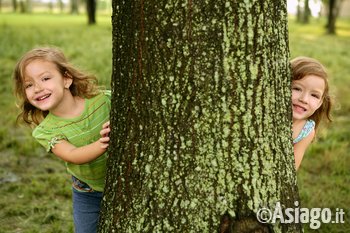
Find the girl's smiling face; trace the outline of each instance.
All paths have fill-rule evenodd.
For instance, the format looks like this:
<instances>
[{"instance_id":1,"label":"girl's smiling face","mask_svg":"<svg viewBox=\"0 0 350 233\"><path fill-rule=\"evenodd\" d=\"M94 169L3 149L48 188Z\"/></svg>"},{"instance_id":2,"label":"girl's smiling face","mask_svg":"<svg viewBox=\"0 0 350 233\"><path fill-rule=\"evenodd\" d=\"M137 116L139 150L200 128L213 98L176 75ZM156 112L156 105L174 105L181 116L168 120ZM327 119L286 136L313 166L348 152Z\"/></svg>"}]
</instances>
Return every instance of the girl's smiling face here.
<instances>
[{"instance_id":1,"label":"girl's smiling face","mask_svg":"<svg viewBox=\"0 0 350 233\"><path fill-rule=\"evenodd\" d=\"M43 111L54 111L62 107L64 97L68 89L72 82L72 79L64 77L62 75L58 70L56 65L51 62L37 59L30 62L25 68L24 73L24 87L26 96L30 104L39 109Z\"/></svg>"},{"instance_id":2,"label":"girl's smiling face","mask_svg":"<svg viewBox=\"0 0 350 233\"><path fill-rule=\"evenodd\" d=\"M292 85L292 98L293 116L293 120L301 120L306 119L313 115L316 110L322 105L325 88L325 81L321 77L314 75L308 75L299 80L293 80Z\"/></svg>"}]
</instances>

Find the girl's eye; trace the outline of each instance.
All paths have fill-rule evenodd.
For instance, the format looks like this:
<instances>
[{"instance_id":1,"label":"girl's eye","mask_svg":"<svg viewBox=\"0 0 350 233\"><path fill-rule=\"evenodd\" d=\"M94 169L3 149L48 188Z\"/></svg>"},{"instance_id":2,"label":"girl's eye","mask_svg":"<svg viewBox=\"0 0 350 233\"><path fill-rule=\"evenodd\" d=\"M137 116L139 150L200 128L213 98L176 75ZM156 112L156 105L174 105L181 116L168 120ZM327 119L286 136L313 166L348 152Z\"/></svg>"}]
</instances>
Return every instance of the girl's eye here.
<instances>
[{"instance_id":1,"label":"girl's eye","mask_svg":"<svg viewBox=\"0 0 350 233\"><path fill-rule=\"evenodd\" d=\"M27 83L29 84L25 84L25 89L27 89L33 86L31 83Z\"/></svg>"},{"instance_id":2,"label":"girl's eye","mask_svg":"<svg viewBox=\"0 0 350 233\"><path fill-rule=\"evenodd\" d=\"M302 89L298 87L292 87L292 90L299 91Z\"/></svg>"},{"instance_id":3,"label":"girl's eye","mask_svg":"<svg viewBox=\"0 0 350 233\"><path fill-rule=\"evenodd\" d=\"M320 99L320 96L316 94L312 94L312 98L313 97L317 99Z\"/></svg>"},{"instance_id":4,"label":"girl's eye","mask_svg":"<svg viewBox=\"0 0 350 233\"><path fill-rule=\"evenodd\" d=\"M50 77L44 77L43 76L42 81L46 81L50 79Z\"/></svg>"}]
</instances>

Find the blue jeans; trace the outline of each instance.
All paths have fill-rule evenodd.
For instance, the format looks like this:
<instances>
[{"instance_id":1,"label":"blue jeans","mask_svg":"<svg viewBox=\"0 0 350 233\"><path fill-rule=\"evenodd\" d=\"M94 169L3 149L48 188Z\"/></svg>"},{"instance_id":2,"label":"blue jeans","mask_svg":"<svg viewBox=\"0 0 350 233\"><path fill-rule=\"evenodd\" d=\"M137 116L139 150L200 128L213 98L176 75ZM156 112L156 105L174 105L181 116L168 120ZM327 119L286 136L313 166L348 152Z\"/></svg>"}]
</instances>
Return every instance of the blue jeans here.
<instances>
[{"instance_id":1,"label":"blue jeans","mask_svg":"<svg viewBox=\"0 0 350 233\"><path fill-rule=\"evenodd\" d=\"M73 187L72 190L73 190L72 194L73 200L73 215L74 221L75 233L96 233L98 224L100 209L100 205L102 198L103 193L95 191L85 192L81 192L77 190Z\"/></svg>"}]
</instances>

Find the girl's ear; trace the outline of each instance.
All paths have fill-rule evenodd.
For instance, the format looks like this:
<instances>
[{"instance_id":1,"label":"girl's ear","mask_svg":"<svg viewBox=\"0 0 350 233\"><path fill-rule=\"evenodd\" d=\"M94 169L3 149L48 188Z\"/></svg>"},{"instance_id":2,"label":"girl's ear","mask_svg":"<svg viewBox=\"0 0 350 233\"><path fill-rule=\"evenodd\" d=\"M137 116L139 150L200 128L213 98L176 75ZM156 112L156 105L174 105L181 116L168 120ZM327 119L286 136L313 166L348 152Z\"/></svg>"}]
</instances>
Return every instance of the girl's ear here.
<instances>
[{"instance_id":1,"label":"girl's ear","mask_svg":"<svg viewBox=\"0 0 350 233\"><path fill-rule=\"evenodd\" d=\"M72 84L73 83L73 79L71 75L66 71L64 74L64 87L68 89Z\"/></svg>"}]
</instances>

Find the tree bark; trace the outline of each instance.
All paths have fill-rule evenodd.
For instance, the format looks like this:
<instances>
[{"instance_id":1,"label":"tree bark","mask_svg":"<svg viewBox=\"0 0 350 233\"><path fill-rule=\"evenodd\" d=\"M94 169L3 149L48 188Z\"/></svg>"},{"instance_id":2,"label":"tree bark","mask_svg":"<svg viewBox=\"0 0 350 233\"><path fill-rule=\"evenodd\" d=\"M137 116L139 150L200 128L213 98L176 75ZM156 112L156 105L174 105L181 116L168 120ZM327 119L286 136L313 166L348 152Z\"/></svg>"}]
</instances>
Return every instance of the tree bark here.
<instances>
[{"instance_id":1,"label":"tree bark","mask_svg":"<svg viewBox=\"0 0 350 233\"><path fill-rule=\"evenodd\" d=\"M111 138L109 163L100 221L100 232L301 232L301 224L260 224L255 217L259 208L280 202L283 207L293 207L298 198L291 134L291 106L289 56L286 1L259 0L241 1L224 0L210 1L113 0L113 68L112 83Z\"/></svg>"}]
</instances>

